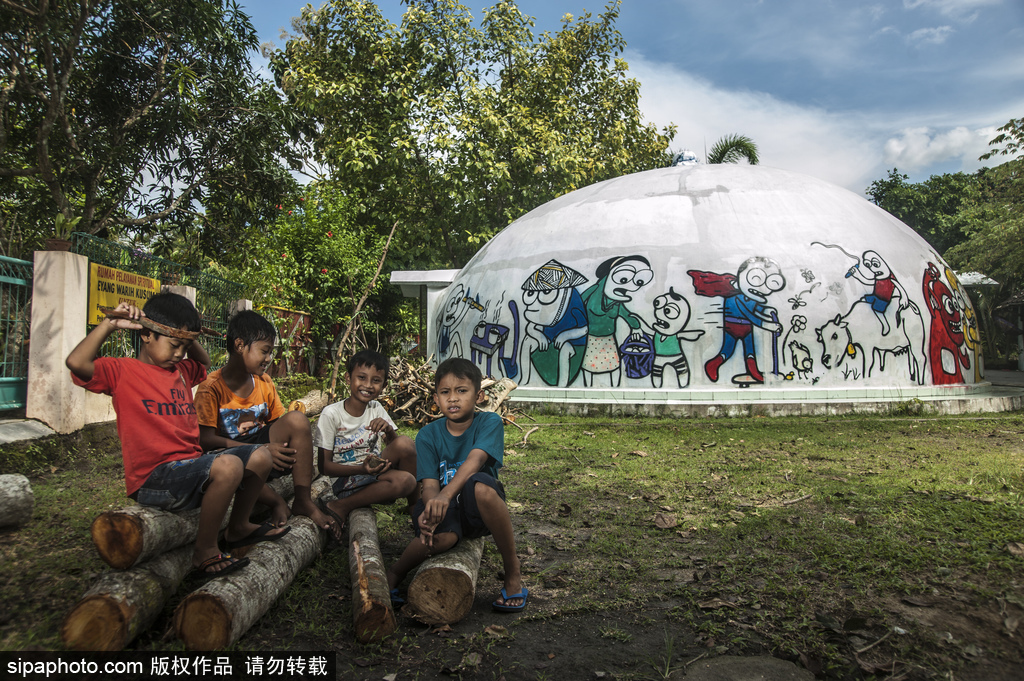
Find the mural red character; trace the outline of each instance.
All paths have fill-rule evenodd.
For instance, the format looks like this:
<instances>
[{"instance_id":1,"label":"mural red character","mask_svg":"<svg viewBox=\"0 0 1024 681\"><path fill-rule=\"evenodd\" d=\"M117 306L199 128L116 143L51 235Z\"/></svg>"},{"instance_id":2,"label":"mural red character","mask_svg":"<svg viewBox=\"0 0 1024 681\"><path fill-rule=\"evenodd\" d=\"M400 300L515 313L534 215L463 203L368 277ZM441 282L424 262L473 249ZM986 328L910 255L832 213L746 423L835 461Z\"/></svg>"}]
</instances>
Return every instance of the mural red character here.
<instances>
[{"instance_id":1,"label":"mural red character","mask_svg":"<svg viewBox=\"0 0 1024 681\"><path fill-rule=\"evenodd\" d=\"M932 369L933 384L940 385L964 383L962 369L968 369L970 364L965 345L961 312L950 289L942 282L938 268L934 263L929 262L922 283L925 300L931 315L931 322L929 338L929 356Z\"/></svg>"}]
</instances>

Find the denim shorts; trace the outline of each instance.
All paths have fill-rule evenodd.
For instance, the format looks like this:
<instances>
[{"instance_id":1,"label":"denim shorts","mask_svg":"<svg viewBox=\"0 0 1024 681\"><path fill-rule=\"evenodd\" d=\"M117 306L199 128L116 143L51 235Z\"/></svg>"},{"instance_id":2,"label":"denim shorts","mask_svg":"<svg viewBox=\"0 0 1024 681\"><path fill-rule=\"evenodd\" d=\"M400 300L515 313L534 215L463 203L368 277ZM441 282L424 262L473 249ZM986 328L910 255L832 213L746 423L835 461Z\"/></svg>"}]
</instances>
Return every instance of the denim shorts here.
<instances>
[{"instance_id":1,"label":"denim shorts","mask_svg":"<svg viewBox=\"0 0 1024 681\"><path fill-rule=\"evenodd\" d=\"M139 504L150 506L173 512L189 510L199 506L209 480L210 470L216 458L223 454L229 454L239 457L246 465L252 452L264 445L243 445L227 449L208 453L196 458L167 462L157 466L136 493L135 498Z\"/></svg>"},{"instance_id":2,"label":"denim shorts","mask_svg":"<svg viewBox=\"0 0 1024 681\"><path fill-rule=\"evenodd\" d=\"M336 498L341 499L352 495L373 483L377 482L377 476L365 474L359 474L351 476L341 476L335 479L332 485L332 489Z\"/></svg>"},{"instance_id":3,"label":"denim shorts","mask_svg":"<svg viewBox=\"0 0 1024 681\"><path fill-rule=\"evenodd\" d=\"M435 535L446 532L454 532L458 538L474 538L488 535L491 533L484 523L479 511L475 495L475 483L481 483L494 489L504 502L506 498L503 484L487 473L476 473L469 478L458 495L450 502L448 510L441 522L434 530ZM425 502L420 498L412 510L412 524L416 536L420 536L419 517L425 509Z\"/></svg>"}]
</instances>

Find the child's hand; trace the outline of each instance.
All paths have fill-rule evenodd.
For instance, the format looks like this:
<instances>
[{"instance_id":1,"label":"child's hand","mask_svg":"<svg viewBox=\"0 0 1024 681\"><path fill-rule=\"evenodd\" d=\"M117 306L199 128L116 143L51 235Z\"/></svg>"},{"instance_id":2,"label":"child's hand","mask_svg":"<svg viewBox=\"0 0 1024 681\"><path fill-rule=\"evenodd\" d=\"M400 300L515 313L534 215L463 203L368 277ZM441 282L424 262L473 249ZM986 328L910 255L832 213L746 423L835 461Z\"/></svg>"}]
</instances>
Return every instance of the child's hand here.
<instances>
[{"instance_id":1,"label":"child's hand","mask_svg":"<svg viewBox=\"0 0 1024 681\"><path fill-rule=\"evenodd\" d=\"M290 471L295 463L296 459L292 456L296 453L296 449L277 443L268 443L267 446L272 456L274 469L282 471Z\"/></svg>"},{"instance_id":2,"label":"child's hand","mask_svg":"<svg viewBox=\"0 0 1024 681\"><path fill-rule=\"evenodd\" d=\"M434 526L438 525L442 521L448 510L450 502L447 496L440 494L425 502L425 507L421 517Z\"/></svg>"},{"instance_id":3,"label":"child's hand","mask_svg":"<svg viewBox=\"0 0 1024 681\"><path fill-rule=\"evenodd\" d=\"M146 317L141 309L130 303L123 301L114 309L114 313L123 313L128 315L129 318L107 317L107 321L116 329L140 330L144 328L137 320Z\"/></svg>"},{"instance_id":4,"label":"child's hand","mask_svg":"<svg viewBox=\"0 0 1024 681\"><path fill-rule=\"evenodd\" d=\"M365 474L370 475L377 476L390 469L392 462L389 460L380 458L372 454L363 459L363 467Z\"/></svg>"},{"instance_id":5,"label":"child's hand","mask_svg":"<svg viewBox=\"0 0 1024 681\"><path fill-rule=\"evenodd\" d=\"M439 523L440 522L430 522L426 517L426 510L420 516L419 520L420 538L421 542L427 546L432 547L434 531Z\"/></svg>"},{"instance_id":6,"label":"child's hand","mask_svg":"<svg viewBox=\"0 0 1024 681\"><path fill-rule=\"evenodd\" d=\"M394 432L394 430L387 421L381 417L377 417L370 422L367 427L371 432L384 435L386 441L390 438Z\"/></svg>"}]
</instances>

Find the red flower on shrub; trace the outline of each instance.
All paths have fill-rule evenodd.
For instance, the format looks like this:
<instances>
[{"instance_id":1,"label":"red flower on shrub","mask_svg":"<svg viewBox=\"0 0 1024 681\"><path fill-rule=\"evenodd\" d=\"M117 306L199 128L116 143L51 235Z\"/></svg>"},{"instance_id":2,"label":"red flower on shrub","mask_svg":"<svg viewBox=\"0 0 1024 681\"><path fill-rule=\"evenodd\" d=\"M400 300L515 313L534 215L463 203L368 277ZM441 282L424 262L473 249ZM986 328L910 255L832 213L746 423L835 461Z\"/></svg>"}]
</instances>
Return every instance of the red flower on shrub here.
<instances>
[{"instance_id":1,"label":"red flower on shrub","mask_svg":"<svg viewBox=\"0 0 1024 681\"><path fill-rule=\"evenodd\" d=\"M327 273L327 269L322 267L321 272L322 273L326 274Z\"/></svg>"},{"instance_id":2,"label":"red flower on shrub","mask_svg":"<svg viewBox=\"0 0 1024 681\"><path fill-rule=\"evenodd\" d=\"M329 238L333 237L333 236L332 232L328 231L327 234L327 235Z\"/></svg>"}]
</instances>

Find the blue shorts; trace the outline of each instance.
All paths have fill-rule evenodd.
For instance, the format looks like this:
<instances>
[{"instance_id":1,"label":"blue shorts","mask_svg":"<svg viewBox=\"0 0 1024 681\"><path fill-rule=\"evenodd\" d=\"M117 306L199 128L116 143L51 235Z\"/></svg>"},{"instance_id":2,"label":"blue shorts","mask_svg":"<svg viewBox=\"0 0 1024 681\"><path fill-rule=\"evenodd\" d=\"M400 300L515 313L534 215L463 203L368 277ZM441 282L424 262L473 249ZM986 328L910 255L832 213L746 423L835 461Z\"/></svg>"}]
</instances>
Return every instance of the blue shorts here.
<instances>
[{"instance_id":1,"label":"blue shorts","mask_svg":"<svg viewBox=\"0 0 1024 681\"><path fill-rule=\"evenodd\" d=\"M244 445L208 453L196 458L166 462L156 467L134 496L139 504L159 508L166 511L177 512L193 509L201 504L203 494L209 480L210 470L215 459L222 454L229 454L239 457L246 465L252 453L264 445Z\"/></svg>"},{"instance_id":2,"label":"blue shorts","mask_svg":"<svg viewBox=\"0 0 1024 681\"><path fill-rule=\"evenodd\" d=\"M484 523L479 511L475 495L475 483L480 483L493 488L504 502L506 498L503 484L487 473L476 473L469 478L458 495L450 502L448 510L441 522L434 530L435 535L446 532L454 532L460 540L462 537L471 538L485 536L491 533ZM425 502L420 498L412 510L412 524L416 536L420 536L419 517L425 509Z\"/></svg>"}]
</instances>

